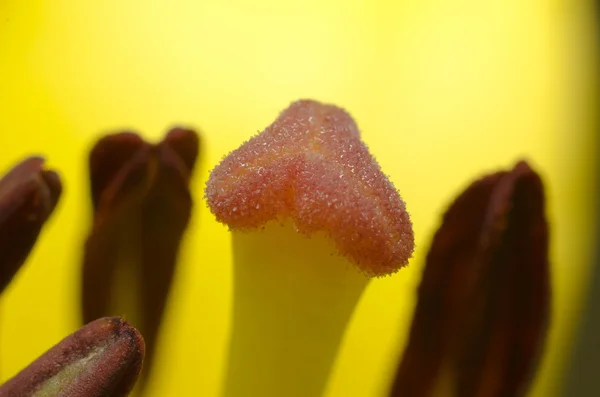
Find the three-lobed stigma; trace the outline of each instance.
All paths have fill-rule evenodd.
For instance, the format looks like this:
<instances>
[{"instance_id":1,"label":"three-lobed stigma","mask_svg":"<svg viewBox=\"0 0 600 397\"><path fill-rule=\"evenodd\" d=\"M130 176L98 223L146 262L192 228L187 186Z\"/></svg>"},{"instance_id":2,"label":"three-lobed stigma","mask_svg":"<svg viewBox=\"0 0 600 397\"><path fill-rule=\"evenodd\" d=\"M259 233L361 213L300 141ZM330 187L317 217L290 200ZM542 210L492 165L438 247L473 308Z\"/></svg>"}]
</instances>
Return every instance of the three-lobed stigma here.
<instances>
[{"instance_id":1,"label":"three-lobed stigma","mask_svg":"<svg viewBox=\"0 0 600 397\"><path fill-rule=\"evenodd\" d=\"M386 176L361 139L357 125L347 112L338 107L309 100L302 100L292 104L268 127L228 155L212 172L206 186L206 196L209 207L218 220L235 230L249 230L260 227L273 220L291 219L299 232L308 235L322 231L333 240L339 252L370 276L380 276L394 273L408 263L414 248L412 225L405 204L392 183Z\"/></svg>"}]
</instances>

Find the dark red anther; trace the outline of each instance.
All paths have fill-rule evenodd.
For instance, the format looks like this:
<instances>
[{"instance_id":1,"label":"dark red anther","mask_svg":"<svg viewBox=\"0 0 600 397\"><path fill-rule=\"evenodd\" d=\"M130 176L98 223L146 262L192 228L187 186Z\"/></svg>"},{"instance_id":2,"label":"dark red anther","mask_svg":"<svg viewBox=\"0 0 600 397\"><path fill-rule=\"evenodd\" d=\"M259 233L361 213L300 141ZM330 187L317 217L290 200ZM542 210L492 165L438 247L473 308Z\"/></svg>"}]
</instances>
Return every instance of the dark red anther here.
<instances>
[{"instance_id":1,"label":"dark red anther","mask_svg":"<svg viewBox=\"0 0 600 397\"><path fill-rule=\"evenodd\" d=\"M86 325L60 342L15 376L0 387L0 397L38 397L49 396L72 397L125 397L132 390L142 366L144 354L144 340L136 329L121 319L116 318L102 318Z\"/></svg>"},{"instance_id":2,"label":"dark red anther","mask_svg":"<svg viewBox=\"0 0 600 397\"><path fill-rule=\"evenodd\" d=\"M41 157L31 157L15 165L0 181L0 292L9 284L13 277L24 262L35 243L44 224L51 214L56 206L62 191L62 186L57 172L43 169L44 161Z\"/></svg>"},{"instance_id":3,"label":"dark red anther","mask_svg":"<svg viewBox=\"0 0 600 397\"><path fill-rule=\"evenodd\" d=\"M82 299L84 322L103 316L124 315L140 330L146 341L147 351L145 370L139 382L144 383L145 376L151 368L159 330L175 270L179 246L191 214L192 200L189 190L189 182L198 152L199 141L195 131L179 128L171 130L163 141L155 145L147 143L134 133L121 133L104 137L94 147L90 156L90 169L92 200L94 207L94 224L85 246Z\"/></svg>"},{"instance_id":4,"label":"dark red anther","mask_svg":"<svg viewBox=\"0 0 600 397\"><path fill-rule=\"evenodd\" d=\"M430 249L418 294L418 301L407 346L390 396L429 397L443 389L445 395L456 397L517 397L525 394L535 373L544 344L548 325L550 308L550 285L548 251L548 226L545 216L544 186L539 176L526 162L520 162L510 171L491 174L475 182L459 196L446 213Z\"/></svg>"}]
</instances>

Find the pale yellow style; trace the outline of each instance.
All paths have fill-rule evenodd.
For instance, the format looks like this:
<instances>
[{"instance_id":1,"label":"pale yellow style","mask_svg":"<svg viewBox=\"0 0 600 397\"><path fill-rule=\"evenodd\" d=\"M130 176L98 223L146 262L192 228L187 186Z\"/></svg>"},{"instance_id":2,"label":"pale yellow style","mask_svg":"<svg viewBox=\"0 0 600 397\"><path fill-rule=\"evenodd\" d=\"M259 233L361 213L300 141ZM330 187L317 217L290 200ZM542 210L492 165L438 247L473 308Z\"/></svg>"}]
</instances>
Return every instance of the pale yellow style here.
<instances>
[{"instance_id":1,"label":"pale yellow style","mask_svg":"<svg viewBox=\"0 0 600 397\"><path fill-rule=\"evenodd\" d=\"M498 167L510 167L521 155L529 158L547 181L552 232L552 254L555 301L549 347L532 395L538 397L552 397L562 381L586 285L593 234L595 190L590 184L595 143L590 124L592 75L595 67L590 1L455 0L363 1L151 1L3 0L0 4L0 169L4 170L28 153L43 153L62 174L66 188L60 204L26 266L0 300L0 374L4 380L78 326L78 282L82 243L90 223L86 153L100 133L129 127L157 140L174 122L196 127L203 133L201 160L193 182L197 208L185 243L151 388L154 396L218 396L225 367L232 288L230 233L215 222L201 198L209 170L229 151L266 126L294 99L307 97L343 106L354 116L372 152L400 190L415 223L417 252L410 266L395 276L371 282L352 320L325 397L383 396L407 334L424 255L444 207L472 178Z\"/></svg>"}]
</instances>

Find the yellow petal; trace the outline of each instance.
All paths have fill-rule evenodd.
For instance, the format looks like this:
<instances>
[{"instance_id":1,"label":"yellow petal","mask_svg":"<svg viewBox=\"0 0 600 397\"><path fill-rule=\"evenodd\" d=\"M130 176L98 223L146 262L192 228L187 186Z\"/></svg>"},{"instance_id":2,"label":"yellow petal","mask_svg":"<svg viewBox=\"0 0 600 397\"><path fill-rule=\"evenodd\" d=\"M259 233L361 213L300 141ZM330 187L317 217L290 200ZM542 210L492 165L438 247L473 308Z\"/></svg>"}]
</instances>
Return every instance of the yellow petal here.
<instances>
[{"instance_id":1,"label":"yellow petal","mask_svg":"<svg viewBox=\"0 0 600 397\"><path fill-rule=\"evenodd\" d=\"M273 120L278 111L294 99L308 97L345 107L355 118L372 153L402 192L411 212L417 243L416 259L401 275L371 284L353 317L326 397L373 396L384 394L411 317L424 249L445 205L472 176L527 155L548 182L555 303L548 352L532 396L553 397L564 373L588 274L595 200L588 187L596 143L590 122L588 89L594 69L591 1L556 0L549 2L450 0L371 1L307 0L302 2L264 1L122 1L87 2L64 0L55 2L7 0L0 3L0 170L31 152L44 152L53 168L61 170L65 186L64 198L41 237L35 252L0 302L0 374L5 380L61 338L78 327L77 306L80 247L91 216L84 153L101 131L132 127L154 139L175 122L193 126L203 132L206 146L193 186L199 201L208 172L223 156ZM191 222L159 352L165 360L156 367L153 396L189 395L192 391L215 397L221 388L231 303L231 243L226 229L216 223L207 210L197 210Z\"/></svg>"}]
</instances>

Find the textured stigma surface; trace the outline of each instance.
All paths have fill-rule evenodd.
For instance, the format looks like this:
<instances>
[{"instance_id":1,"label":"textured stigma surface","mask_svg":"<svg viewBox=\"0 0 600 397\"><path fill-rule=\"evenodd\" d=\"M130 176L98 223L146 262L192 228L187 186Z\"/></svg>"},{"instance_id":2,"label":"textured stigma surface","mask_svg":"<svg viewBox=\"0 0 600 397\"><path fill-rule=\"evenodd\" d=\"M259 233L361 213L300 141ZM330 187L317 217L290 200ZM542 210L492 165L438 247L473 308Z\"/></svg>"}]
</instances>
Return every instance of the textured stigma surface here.
<instances>
[{"instance_id":1,"label":"textured stigma surface","mask_svg":"<svg viewBox=\"0 0 600 397\"><path fill-rule=\"evenodd\" d=\"M294 103L270 126L227 156L211 173L206 189L208 205L219 221L236 230L248 230L263 226L270 220L291 218L300 233L310 235L316 232L325 232L335 243L339 252L370 276L380 276L393 273L408 263L414 248L412 225L404 203L393 185L382 172L379 166L362 141L357 127L350 115L340 108L308 100L303 100Z\"/></svg>"}]
</instances>

